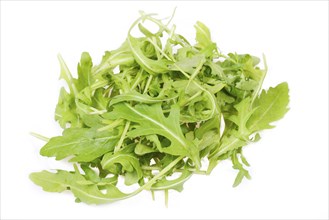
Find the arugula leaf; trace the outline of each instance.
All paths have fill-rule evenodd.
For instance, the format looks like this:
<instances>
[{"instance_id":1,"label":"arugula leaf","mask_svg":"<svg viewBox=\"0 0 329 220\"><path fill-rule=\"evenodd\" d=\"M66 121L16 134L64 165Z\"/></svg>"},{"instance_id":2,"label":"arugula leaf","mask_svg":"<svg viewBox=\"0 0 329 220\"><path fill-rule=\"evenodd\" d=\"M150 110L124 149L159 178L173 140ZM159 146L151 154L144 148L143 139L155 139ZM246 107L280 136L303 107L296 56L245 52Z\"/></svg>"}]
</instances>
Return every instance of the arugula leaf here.
<instances>
[{"instance_id":1,"label":"arugula leaf","mask_svg":"<svg viewBox=\"0 0 329 220\"><path fill-rule=\"evenodd\" d=\"M93 65L92 60L89 54L90 53L84 52L81 56L80 62L78 65L78 78L79 79L75 80L75 84L78 90L80 91L86 87L92 85L93 81L92 72L92 67Z\"/></svg>"},{"instance_id":2,"label":"arugula leaf","mask_svg":"<svg viewBox=\"0 0 329 220\"><path fill-rule=\"evenodd\" d=\"M54 157L58 160L60 160L70 156L74 157L69 161L76 162L87 162L91 161L104 154L113 150L115 146L119 139L117 133L113 131L106 131L100 132L95 128L69 128L63 131L63 136L59 136L51 138L47 144L39 151L42 156Z\"/></svg>"},{"instance_id":3,"label":"arugula leaf","mask_svg":"<svg viewBox=\"0 0 329 220\"><path fill-rule=\"evenodd\" d=\"M250 118L257 109L258 108L255 108L251 109L251 97L247 97L239 103L234 106L238 113L237 115L231 115L228 119L235 123L238 127L238 133L240 138L243 139L248 139L248 137L250 134L250 133L246 125Z\"/></svg>"},{"instance_id":4,"label":"arugula leaf","mask_svg":"<svg viewBox=\"0 0 329 220\"><path fill-rule=\"evenodd\" d=\"M289 110L287 106L289 102L288 89L288 84L285 82L280 84L273 88L271 88L267 91L263 90L259 97L255 99L253 104L253 108L256 109L254 113L247 122L247 126L251 132L259 131L265 129L273 128L273 126L269 124L282 118L286 113Z\"/></svg>"},{"instance_id":5,"label":"arugula leaf","mask_svg":"<svg viewBox=\"0 0 329 220\"><path fill-rule=\"evenodd\" d=\"M71 94L66 92L65 88L61 88L57 106L56 105L55 114L55 120L59 122L60 126L65 129L67 126L67 124L69 124L73 127L79 127L83 126L76 111L76 107L75 100L74 96Z\"/></svg>"},{"instance_id":6,"label":"arugula leaf","mask_svg":"<svg viewBox=\"0 0 329 220\"><path fill-rule=\"evenodd\" d=\"M141 143L138 143L135 148L135 151L134 152L138 155L143 155L148 153L157 152L157 150L155 150L151 147ZM160 145L161 147L161 144Z\"/></svg>"},{"instance_id":7,"label":"arugula leaf","mask_svg":"<svg viewBox=\"0 0 329 220\"><path fill-rule=\"evenodd\" d=\"M149 105L141 104L136 105L133 107L126 103L120 103L116 105L115 104L113 112L117 114L115 115L130 121L136 122L140 125L133 130L129 131L127 135L130 137L137 137L139 136L156 134L161 135L169 139L171 143L168 147L162 149L163 152L174 155L188 156L193 159L197 166L201 165L200 164L200 160L198 154L198 150L196 146L192 143L185 139L184 135L182 134L181 129L179 123L179 108L177 105L173 105L169 115L167 118L163 115L163 112L160 104Z\"/></svg>"},{"instance_id":8,"label":"arugula leaf","mask_svg":"<svg viewBox=\"0 0 329 220\"><path fill-rule=\"evenodd\" d=\"M118 95L113 98L110 103L110 106L120 102L130 101L134 101L142 103L150 104L155 103L159 103L171 100L172 99L176 98L176 96L175 96L168 98L162 98L160 97L154 98L146 94L141 94L135 91L131 91L124 94Z\"/></svg>"},{"instance_id":9,"label":"arugula leaf","mask_svg":"<svg viewBox=\"0 0 329 220\"><path fill-rule=\"evenodd\" d=\"M217 48L216 44L212 42L211 37L210 31L209 30L202 22L198 21L197 22L195 26L194 26L196 30L196 38L197 44L195 45L196 47L202 49L200 50L208 56L214 55L213 51ZM217 51L215 53L215 55L217 55Z\"/></svg>"},{"instance_id":10,"label":"arugula leaf","mask_svg":"<svg viewBox=\"0 0 329 220\"><path fill-rule=\"evenodd\" d=\"M153 185L152 184L151 190L165 190L172 189L177 191L180 192L183 190L183 184L191 177L193 173L185 169L179 177L173 180L162 179Z\"/></svg>"},{"instance_id":11,"label":"arugula leaf","mask_svg":"<svg viewBox=\"0 0 329 220\"><path fill-rule=\"evenodd\" d=\"M67 184L68 180L71 176L70 172L60 170L55 174L47 171L43 171L36 173L31 173L29 177L36 184L42 186L43 190L50 192L61 192L67 189Z\"/></svg>"},{"instance_id":12,"label":"arugula leaf","mask_svg":"<svg viewBox=\"0 0 329 220\"><path fill-rule=\"evenodd\" d=\"M155 60L151 59L144 55L143 51L141 49L142 42L135 38L129 35L128 38L128 43L132 52L136 62L144 69L150 74L154 75L162 73L166 73L168 70L168 66L170 63L170 61L163 59L159 60Z\"/></svg>"},{"instance_id":13,"label":"arugula leaf","mask_svg":"<svg viewBox=\"0 0 329 220\"><path fill-rule=\"evenodd\" d=\"M240 162L238 158L238 154L237 150L234 150L232 156L231 154L231 159L233 164L233 168L239 170L239 171L233 184L233 187L235 187L239 185L242 182L243 178L251 179L251 177L249 173L243 166ZM247 166L249 166L248 162L245 159L241 153L240 151L241 159Z\"/></svg>"},{"instance_id":14,"label":"arugula leaf","mask_svg":"<svg viewBox=\"0 0 329 220\"><path fill-rule=\"evenodd\" d=\"M64 79L69 87L71 93L74 97L78 92L76 86L75 88L74 80L71 73L66 64L61 55L58 55L58 59L60 63L61 69L60 79Z\"/></svg>"},{"instance_id":15,"label":"arugula leaf","mask_svg":"<svg viewBox=\"0 0 329 220\"><path fill-rule=\"evenodd\" d=\"M122 172L126 172L125 184L127 185L131 185L138 182L142 177L143 176L141 168L137 157L134 156L134 154L126 152L118 151L119 152L105 154L101 162L103 169L112 170L112 171L117 169L116 164L120 164L122 167Z\"/></svg>"},{"instance_id":16,"label":"arugula leaf","mask_svg":"<svg viewBox=\"0 0 329 220\"><path fill-rule=\"evenodd\" d=\"M88 204L100 204L104 203L113 202L129 197L129 194L122 193L118 188L110 184L106 186L106 192L105 194L101 192L97 185L90 185L80 184L78 183L86 180L84 176L79 173L77 168L75 172L69 172L61 170L58 170L57 173L51 173L47 171L38 172L30 174L30 178L34 183L43 187L43 190L50 192L61 192L68 189L73 193L78 200L84 202Z\"/></svg>"}]
</instances>

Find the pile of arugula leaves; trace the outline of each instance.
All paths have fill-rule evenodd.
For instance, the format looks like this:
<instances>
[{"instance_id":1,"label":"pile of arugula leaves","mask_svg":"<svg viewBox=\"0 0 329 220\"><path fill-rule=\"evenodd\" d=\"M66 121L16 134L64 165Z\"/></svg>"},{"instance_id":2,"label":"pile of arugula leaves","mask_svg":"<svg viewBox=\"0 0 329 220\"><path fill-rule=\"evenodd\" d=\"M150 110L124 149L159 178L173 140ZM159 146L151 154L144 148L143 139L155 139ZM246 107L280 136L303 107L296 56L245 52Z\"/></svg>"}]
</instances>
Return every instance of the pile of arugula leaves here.
<instances>
[{"instance_id":1,"label":"pile of arugula leaves","mask_svg":"<svg viewBox=\"0 0 329 220\"><path fill-rule=\"evenodd\" d=\"M259 132L273 127L271 123L282 118L288 110L289 95L287 82L265 90L260 90L267 71L266 61L264 70L257 67L260 61L257 57L246 54L229 53L227 56L219 52L216 45L212 40L209 29L201 22L196 23L196 44L192 45L182 35L175 33L175 26L155 18L154 15L141 12L141 17L134 22L128 32L127 38L118 49L106 52L100 64L94 65L89 53L83 52L77 70L77 78L73 77L61 56L58 56L61 68L61 78L66 81L69 90L61 89L55 113L55 118L64 130L61 136L44 139L48 142L41 148L40 155L50 157L54 157L58 160L67 159L73 163L74 171L59 170L55 173L45 171L32 173L29 178L46 191L53 192L71 191L79 202L99 204L125 199L135 195L144 190L164 190L167 196L170 189L181 191L184 183L194 174L210 174L220 161L230 159L238 173L233 186L237 186L245 178L251 178L246 168L249 164L243 155L242 148L250 143L260 140ZM129 193L120 191L120 181L129 186L138 184L139 188ZM144 26L146 20L158 26L158 31L152 32ZM131 33L133 29L140 31L141 37L134 37ZM205 162L208 169L201 170Z\"/></svg>"}]
</instances>

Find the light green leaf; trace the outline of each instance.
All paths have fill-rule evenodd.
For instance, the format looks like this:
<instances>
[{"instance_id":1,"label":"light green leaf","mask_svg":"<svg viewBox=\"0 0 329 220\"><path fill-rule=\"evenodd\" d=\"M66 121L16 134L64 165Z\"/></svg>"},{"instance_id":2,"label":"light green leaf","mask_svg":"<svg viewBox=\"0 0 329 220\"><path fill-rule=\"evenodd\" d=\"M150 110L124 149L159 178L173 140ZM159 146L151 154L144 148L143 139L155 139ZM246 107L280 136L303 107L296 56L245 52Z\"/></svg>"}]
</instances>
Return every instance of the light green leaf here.
<instances>
[{"instance_id":1,"label":"light green leaf","mask_svg":"<svg viewBox=\"0 0 329 220\"><path fill-rule=\"evenodd\" d=\"M206 60L205 61L204 55L200 54L198 54L191 57L185 57L182 59L176 62L175 65L171 65L169 66L170 70L173 70L178 71L182 70L185 72L190 74L191 75L193 74L198 66L204 64Z\"/></svg>"},{"instance_id":2,"label":"light green leaf","mask_svg":"<svg viewBox=\"0 0 329 220\"><path fill-rule=\"evenodd\" d=\"M244 168L242 164L239 160L237 151L235 150L234 149L232 156L231 154L232 165L233 163L233 168L239 170L238 174L237 175L233 184L233 187L235 187L237 186L242 182L243 178L251 179L251 177L248 171L245 169ZM242 154L240 154L241 159L243 163L247 163L249 165L245 158L244 158Z\"/></svg>"},{"instance_id":3,"label":"light green leaf","mask_svg":"<svg viewBox=\"0 0 329 220\"><path fill-rule=\"evenodd\" d=\"M214 131L217 133L219 133L220 125L220 115L217 116L201 124L201 125L197 130L196 128L195 134L197 138L201 140L206 133L213 130Z\"/></svg>"},{"instance_id":4,"label":"light green leaf","mask_svg":"<svg viewBox=\"0 0 329 220\"><path fill-rule=\"evenodd\" d=\"M252 109L251 108L251 97L247 97L233 107L237 110L237 115L232 115L228 117L228 119L235 123L238 127L238 132L239 130L238 136L243 139L246 139L246 141L251 133L249 131L246 126L247 122L250 118L253 113L257 110L256 108Z\"/></svg>"},{"instance_id":5,"label":"light green leaf","mask_svg":"<svg viewBox=\"0 0 329 220\"><path fill-rule=\"evenodd\" d=\"M102 110L106 110L109 102L110 100L110 98L106 96L105 91L107 91L103 88L99 88L95 90L93 97L93 106L98 109Z\"/></svg>"},{"instance_id":6,"label":"light green leaf","mask_svg":"<svg viewBox=\"0 0 329 220\"><path fill-rule=\"evenodd\" d=\"M78 65L78 79L76 80L75 81L76 88L80 91L86 87L89 86L91 86L93 82L92 72L92 67L93 65L92 60L89 54L90 53L84 52L81 55L80 63Z\"/></svg>"},{"instance_id":7,"label":"light green leaf","mask_svg":"<svg viewBox=\"0 0 329 220\"><path fill-rule=\"evenodd\" d=\"M81 127L83 122L79 120L79 117L76 111L76 107L75 100L74 96L71 94L66 92L66 90L62 87L60 91L60 93L56 107L55 112L55 120L59 123L62 128L66 128L69 123L72 127Z\"/></svg>"},{"instance_id":8,"label":"light green leaf","mask_svg":"<svg viewBox=\"0 0 329 220\"><path fill-rule=\"evenodd\" d=\"M178 96L174 96L169 98L164 98L160 97L154 98L146 94L142 94L135 91L130 91L130 92L119 95L113 98L110 103L110 106L120 102L136 101L137 102L149 104L156 103L165 102L173 99L177 97Z\"/></svg>"},{"instance_id":9,"label":"light green leaf","mask_svg":"<svg viewBox=\"0 0 329 220\"><path fill-rule=\"evenodd\" d=\"M198 42L197 46L203 49L207 47L213 43L211 39L211 35L209 29L202 22L198 21L197 22L194 26L196 30L196 41Z\"/></svg>"},{"instance_id":10,"label":"light green leaf","mask_svg":"<svg viewBox=\"0 0 329 220\"><path fill-rule=\"evenodd\" d=\"M54 157L58 160L71 156L74 156L70 161L75 162L89 162L106 153L113 150L116 143L118 142L119 138L116 132L112 131L103 131L101 132L97 131L97 128L69 128L64 131L62 136L52 137L47 144L39 151L42 156Z\"/></svg>"},{"instance_id":11,"label":"light green leaf","mask_svg":"<svg viewBox=\"0 0 329 220\"><path fill-rule=\"evenodd\" d=\"M157 150L155 150L151 147L144 144L138 143L136 146L135 150L134 152L138 155L143 155L148 153L157 152Z\"/></svg>"},{"instance_id":12,"label":"light green leaf","mask_svg":"<svg viewBox=\"0 0 329 220\"><path fill-rule=\"evenodd\" d=\"M186 140L181 130L179 122L179 108L177 105L173 105L170 112L169 116L167 117L164 116L162 111L161 104L155 104L151 105L139 104L133 107L126 103L119 103L114 106L114 112L120 117L130 121L137 122L140 126L135 129L128 132L128 137L135 137L145 135L157 134L161 135L165 137L171 141L170 147L163 148L163 152L168 153L174 155L189 156L195 163L199 165L200 161L198 154L198 149L193 143Z\"/></svg>"},{"instance_id":13,"label":"light green leaf","mask_svg":"<svg viewBox=\"0 0 329 220\"><path fill-rule=\"evenodd\" d=\"M142 41L129 35L128 38L128 43L130 47L132 53L137 63L150 74L155 75L168 72L168 65L173 62L165 59L158 60L154 60L149 58L144 55L141 49L142 43Z\"/></svg>"},{"instance_id":14,"label":"light green leaf","mask_svg":"<svg viewBox=\"0 0 329 220\"><path fill-rule=\"evenodd\" d=\"M250 118L247 123L248 128L252 133L258 131L265 129L273 128L274 126L269 124L280 119L284 116L289 109L288 106L289 101L289 97L288 92L289 92L288 85L286 82L280 84L273 88L271 87L267 92L263 90L259 97L254 100L253 107L254 109L257 108Z\"/></svg>"},{"instance_id":15,"label":"light green leaf","mask_svg":"<svg viewBox=\"0 0 329 220\"><path fill-rule=\"evenodd\" d=\"M105 154L101 162L103 169L111 170L116 169L116 165L118 164L122 165L122 171L127 173L126 174L125 183L127 185L131 185L138 182L142 177L143 175L139 162L138 158L133 155L135 154L122 151L117 151L119 152Z\"/></svg>"},{"instance_id":16,"label":"light green leaf","mask_svg":"<svg viewBox=\"0 0 329 220\"><path fill-rule=\"evenodd\" d=\"M177 191L180 192L183 190L183 184L192 176L192 172L191 172L186 169L185 169L179 177L173 180L168 180L165 178L164 178L160 180L156 183L152 185L151 190L165 190L172 189Z\"/></svg>"},{"instance_id":17,"label":"light green leaf","mask_svg":"<svg viewBox=\"0 0 329 220\"><path fill-rule=\"evenodd\" d=\"M67 183L70 182L69 178L72 178L72 174L66 171L60 170L56 173L57 174L46 171L31 173L29 177L34 183L42 187L44 191L53 192L61 192L65 190L67 190Z\"/></svg>"},{"instance_id":18,"label":"light green leaf","mask_svg":"<svg viewBox=\"0 0 329 220\"><path fill-rule=\"evenodd\" d=\"M73 194L77 197L77 199L88 204L100 204L112 202L127 198L131 195L122 193L118 188L110 184L106 186L106 193L101 192L96 184L91 184L87 185L83 184L79 184L80 181L82 183L87 180L76 170L75 173L61 170L58 170L57 173L51 173L47 171L38 172L30 174L30 179L36 184L42 187L44 191L53 192L61 192L67 189L71 190Z\"/></svg>"},{"instance_id":19,"label":"light green leaf","mask_svg":"<svg viewBox=\"0 0 329 220\"><path fill-rule=\"evenodd\" d=\"M208 167L208 171L206 172L210 173L213 168L217 165L218 158L223 155L230 151L237 149L245 145L246 145L246 141L242 140L238 138L232 134L233 135L224 135L221 140L219 145L218 146L214 151L210 153L209 158L208 156L211 165Z\"/></svg>"},{"instance_id":20,"label":"light green leaf","mask_svg":"<svg viewBox=\"0 0 329 220\"><path fill-rule=\"evenodd\" d=\"M251 79L247 80L243 79L237 83L236 86L238 88L242 90L254 90L258 87L259 83L256 81Z\"/></svg>"},{"instance_id":21,"label":"light green leaf","mask_svg":"<svg viewBox=\"0 0 329 220\"><path fill-rule=\"evenodd\" d=\"M210 31L209 30L204 24L199 21L194 25L194 26L196 30L196 40L197 42L196 47L201 49L201 52L205 54L206 56L210 57L217 56L217 48L216 44L212 42L211 37Z\"/></svg>"},{"instance_id":22,"label":"light green leaf","mask_svg":"<svg viewBox=\"0 0 329 220\"><path fill-rule=\"evenodd\" d=\"M73 96L77 95L78 92L76 87L74 83L74 78L73 78L71 73L62 57L59 53L58 55L58 59L60 63L61 71L60 75L60 79L64 79L66 82L69 88L71 93Z\"/></svg>"}]
</instances>

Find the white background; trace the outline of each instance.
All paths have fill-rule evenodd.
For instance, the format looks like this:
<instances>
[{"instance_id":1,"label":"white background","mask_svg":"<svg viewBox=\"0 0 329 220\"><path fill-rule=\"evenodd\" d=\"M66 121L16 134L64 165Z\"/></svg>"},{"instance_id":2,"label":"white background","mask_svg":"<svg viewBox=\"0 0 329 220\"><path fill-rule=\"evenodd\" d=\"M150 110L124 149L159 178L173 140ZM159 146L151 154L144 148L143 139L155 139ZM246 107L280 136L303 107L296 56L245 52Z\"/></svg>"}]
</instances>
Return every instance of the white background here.
<instances>
[{"instance_id":1,"label":"white background","mask_svg":"<svg viewBox=\"0 0 329 220\"><path fill-rule=\"evenodd\" d=\"M242 2L114 2L63 2L11 2L1 2L1 219L80 219L147 218L250 219L328 219L328 2L282 2L262 2L258 1ZM176 5L177 10L174 22L177 26L177 31L188 37L189 41L194 42L194 23L199 20L206 24L212 32L212 37L223 52L250 53L260 57L266 55L269 68L268 75L264 83L265 89L285 80L289 83L291 99L290 110L284 119L276 123L277 127L262 133L263 140L246 148L245 153L251 165L252 180L243 182L238 188L231 188L236 172L229 161L221 163L213 172L211 176L194 176L186 183L183 193L170 192L169 208L165 208L162 193L156 193L156 200L152 201L150 192L144 192L133 198L115 203L99 206L74 203L74 197L69 193L45 193L28 179L28 173L45 169L72 168L63 162L56 162L52 159L42 157L38 154L43 142L30 136L29 131L35 131L49 137L59 135L61 131L54 121L54 111L60 87L63 83L58 81L59 73L59 66L56 55L60 53L74 73L82 51L89 51L95 63L99 62L105 50L116 49L124 40L131 23L139 16L138 10L158 13L162 18L170 15Z\"/></svg>"}]
</instances>

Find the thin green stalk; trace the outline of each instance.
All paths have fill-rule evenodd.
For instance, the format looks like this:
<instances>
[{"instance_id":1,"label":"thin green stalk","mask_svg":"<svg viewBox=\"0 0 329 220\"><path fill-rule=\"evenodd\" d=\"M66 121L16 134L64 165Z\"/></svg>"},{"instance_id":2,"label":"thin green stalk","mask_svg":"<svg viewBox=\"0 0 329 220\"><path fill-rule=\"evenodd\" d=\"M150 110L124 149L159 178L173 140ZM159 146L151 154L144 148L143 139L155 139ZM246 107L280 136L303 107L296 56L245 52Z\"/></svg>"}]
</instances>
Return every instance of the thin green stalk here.
<instances>
[{"instance_id":1,"label":"thin green stalk","mask_svg":"<svg viewBox=\"0 0 329 220\"><path fill-rule=\"evenodd\" d=\"M48 142L50 139L50 138L44 136L34 132L30 132L30 136L31 135L41 140Z\"/></svg>"},{"instance_id":2,"label":"thin green stalk","mask_svg":"<svg viewBox=\"0 0 329 220\"><path fill-rule=\"evenodd\" d=\"M130 121L127 121L126 123L123 131L119 141L114 150L114 152L115 152L119 151L126 136L126 134L128 130L130 125Z\"/></svg>"},{"instance_id":3,"label":"thin green stalk","mask_svg":"<svg viewBox=\"0 0 329 220\"><path fill-rule=\"evenodd\" d=\"M117 126L123 122L123 119L118 119L114 121L110 124L106 126L102 127L98 129L97 130L97 131L102 132L100 131L108 130L112 129Z\"/></svg>"},{"instance_id":4,"label":"thin green stalk","mask_svg":"<svg viewBox=\"0 0 329 220\"><path fill-rule=\"evenodd\" d=\"M149 181L145 184L136 190L132 193L132 196L137 194L143 190L145 189L150 190L151 186L159 179L164 175L171 169L179 162L184 158L184 156L180 156L173 161L163 169Z\"/></svg>"},{"instance_id":5,"label":"thin green stalk","mask_svg":"<svg viewBox=\"0 0 329 220\"><path fill-rule=\"evenodd\" d=\"M194 168L187 168L187 170L193 172L195 174L206 175L206 171L198 170ZM161 170L161 168L160 167L150 166L142 166L141 168L144 170ZM182 172L185 170L183 169L176 169L173 171L178 172Z\"/></svg>"},{"instance_id":6,"label":"thin green stalk","mask_svg":"<svg viewBox=\"0 0 329 220\"><path fill-rule=\"evenodd\" d=\"M153 78L153 75L150 75L145 86L143 93L144 95L146 93Z\"/></svg>"},{"instance_id":7,"label":"thin green stalk","mask_svg":"<svg viewBox=\"0 0 329 220\"><path fill-rule=\"evenodd\" d=\"M168 209L168 199L169 195L168 190L169 189L164 190L165 196L165 205Z\"/></svg>"},{"instance_id":8,"label":"thin green stalk","mask_svg":"<svg viewBox=\"0 0 329 220\"><path fill-rule=\"evenodd\" d=\"M143 72L142 68L138 73L136 77L135 76L135 80L133 84L130 89L131 91L135 89L140 82L142 77L141 77Z\"/></svg>"},{"instance_id":9,"label":"thin green stalk","mask_svg":"<svg viewBox=\"0 0 329 220\"><path fill-rule=\"evenodd\" d=\"M250 108L251 108L252 105L254 101L258 95L262 87L262 85L268 70L268 68L265 55L263 54L264 69L264 73L259 82L257 89L255 89L255 90L252 97Z\"/></svg>"},{"instance_id":10,"label":"thin green stalk","mask_svg":"<svg viewBox=\"0 0 329 220\"><path fill-rule=\"evenodd\" d=\"M184 102L180 105L183 106L184 106L192 100L197 97L201 95L202 91L198 91L197 93L192 96Z\"/></svg>"}]
</instances>

